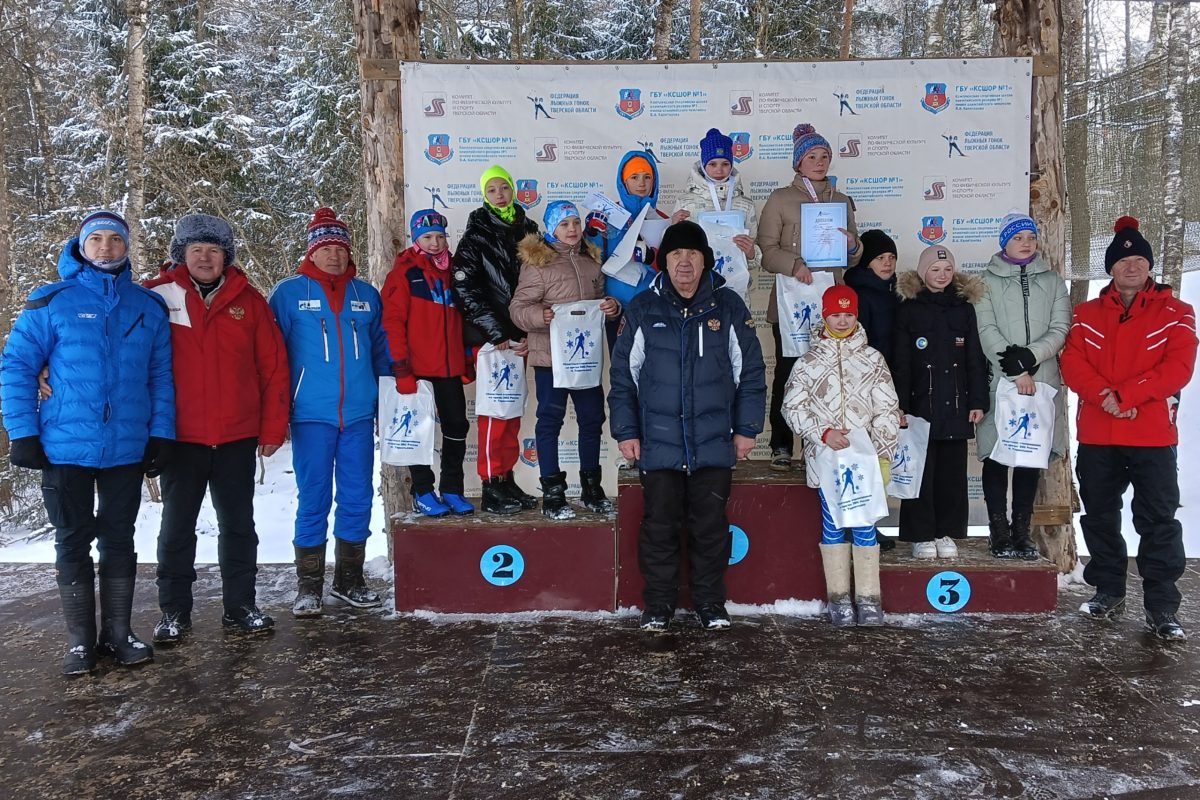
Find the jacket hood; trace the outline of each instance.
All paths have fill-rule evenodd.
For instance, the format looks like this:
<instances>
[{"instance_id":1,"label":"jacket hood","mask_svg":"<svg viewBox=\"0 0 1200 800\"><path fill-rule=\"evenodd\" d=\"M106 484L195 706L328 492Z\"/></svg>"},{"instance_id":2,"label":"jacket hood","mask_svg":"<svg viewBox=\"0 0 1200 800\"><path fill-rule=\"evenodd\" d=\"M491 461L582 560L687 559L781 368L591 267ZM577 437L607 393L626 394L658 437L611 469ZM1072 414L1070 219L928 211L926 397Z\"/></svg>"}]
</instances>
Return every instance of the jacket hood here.
<instances>
[{"instance_id":1,"label":"jacket hood","mask_svg":"<svg viewBox=\"0 0 1200 800\"><path fill-rule=\"evenodd\" d=\"M625 209L635 216L647 205L657 208L660 185L659 173L655 157L647 151L635 150L625 154L619 163L616 170L616 185L621 204ZM654 181L654 186L650 195L644 198L634 196L627 191L621 178L625 165L632 159L639 156L648 161L651 167Z\"/></svg>"},{"instance_id":2,"label":"jacket hood","mask_svg":"<svg viewBox=\"0 0 1200 800\"><path fill-rule=\"evenodd\" d=\"M78 237L70 239L65 245L58 260L57 268L61 280L68 280L79 276L90 264L83 255L79 246ZM128 259L122 269L114 273L104 273L99 270L94 270L99 274L108 274L119 280L123 274L127 280L131 278L131 264Z\"/></svg>"},{"instance_id":3,"label":"jacket hood","mask_svg":"<svg viewBox=\"0 0 1200 800\"><path fill-rule=\"evenodd\" d=\"M946 290L953 289L955 294L971 304L977 304L986 293L986 284L979 276L956 272L951 285ZM902 300L913 300L926 289L925 285L919 274L914 269L897 274L896 292Z\"/></svg>"},{"instance_id":4,"label":"jacket hood","mask_svg":"<svg viewBox=\"0 0 1200 800\"><path fill-rule=\"evenodd\" d=\"M540 234L528 234L519 242L517 252L522 264L540 268L548 266L559 256L559 252L546 242ZM581 240L580 244L574 251L588 256L599 264L601 260L599 248L585 240Z\"/></svg>"},{"instance_id":5,"label":"jacket hood","mask_svg":"<svg viewBox=\"0 0 1200 800\"><path fill-rule=\"evenodd\" d=\"M1019 277L1021 268L1004 260L1001 253L997 252L993 255L986 268L987 272L1002 278ZM1027 275L1050 271L1050 267L1040 252L1035 255L1034 260L1027 265L1025 269Z\"/></svg>"},{"instance_id":6,"label":"jacket hood","mask_svg":"<svg viewBox=\"0 0 1200 800\"><path fill-rule=\"evenodd\" d=\"M857 291L866 290L885 292L896 291L899 273L894 273L892 277L886 281L882 279L864 264L847 269L844 275L844 283Z\"/></svg>"},{"instance_id":7,"label":"jacket hood","mask_svg":"<svg viewBox=\"0 0 1200 800\"><path fill-rule=\"evenodd\" d=\"M719 199L726 200L725 193L732 184L734 196L745 196L739 172L735 165L726 181L720 184L713 183L703 171L703 165L698 161L693 163L687 179L686 190L690 193L700 196L706 199L710 198L709 185L716 187Z\"/></svg>"}]
</instances>

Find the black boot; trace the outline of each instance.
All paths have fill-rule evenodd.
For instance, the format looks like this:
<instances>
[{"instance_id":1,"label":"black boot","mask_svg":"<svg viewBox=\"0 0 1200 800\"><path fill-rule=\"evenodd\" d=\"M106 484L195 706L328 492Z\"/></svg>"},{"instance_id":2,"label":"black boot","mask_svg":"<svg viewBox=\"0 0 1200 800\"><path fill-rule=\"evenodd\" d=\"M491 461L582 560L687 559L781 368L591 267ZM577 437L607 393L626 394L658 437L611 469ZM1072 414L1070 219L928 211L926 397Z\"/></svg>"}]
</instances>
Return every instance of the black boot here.
<instances>
[{"instance_id":1,"label":"black boot","mask_svg":"<svg viewBox=\"0 0 1200 800\"><path fill-rule=\"evenodd\" d=\"M1039 552L1031 537L1031 514L1027 512L1013 512L1012 529L1012 546L1014 557L1024 560L1035 561L1039 558Z\"/></svg>"},{"instance_id":2,"label":"black boot","mask_svg":"<svg viewBox=\"0 0 1200 800\"><path fill-rule=\"evenodd\" d=\"M323 599L325 568L326 546L323 544L315 547L295 547L296 567L298 582L297 594L293 607L293 615L299 618L321 616L323 609Z\"/></svg>"},{"instance_id":3,"label":"black boot","mask_svg":"<svg viewBox=\"0 0 1200 800\"><path fill-rule=\"evenodd\" d=\"M523 509L535 509L539 506L537 498L523 491L515 482L513 471L509 470L503 478L503 485L504 489L512 499L518 502Z\"/></svg>"},{"instance_id":4,"label":"black boot","mask_svg":"<svg viewBox=\"0 0 1200 800\"><path fill-rule=\"evenodd\" d=\"M580 469L581 493L581 503L592 512L607 514L614 510L614 504L607 498L602 485L602 472L600 467Z\"/></svg>"},{"instance_id":5,"label":"black boot","mask_svg":"<svg viewBox=\"0 0 1200 800\"><path fill-rule=\"evenodd\" d=\"M1008 519L1005 513L991 513L989 517L989 550L994 557L1000 559L1010 559L1015 557Z\"/></svg>"},{"instance_id":6,"label":"black boot","mask_svg":"<svg viewBox=\"0 0 1200 800\"><path fill-rule=\"evenodd\" d=\"M151 661L153 657L153 648L133 633L130 626L135 578L135 574L132 570L125 574L115 575L102 564L99 578L101 614L101 627L97 653L113 656L122 666L130 666Z\"/></svg>"},{"instance_id":7,"label":"black boot","mask_svg":"<svg viewBox=\"0 0 1200 800\"><path fill-rule=\"evenodd\" d=\"M505 515L518 513L521 509L521 505L508 491L503 478L499 477L493 477L482 482L482 498L481 507L483 511L494 514Z\"/></svg>"},{"instance_id":8,"label":"black boot","mask_svg":"<svg viewBox=\"0 0 1200 800\"><path fill-rule=\"evenodd\" d=\"M575 512L569 505L566 498L567 485L565 472L561 471L549 476L542 477L540 480L543 492L542 513L549 518L559 520L566 520L575 518Z\"/></svg>"},{"instance_id":9,"label":"black boot","mask_svg":"<svg viewBox=\"0 0 1200 800\"><path fill-rule=\"evenodd\" d=\"M97 669L96 648L95 589L93 580L58 586L68 635L68 650L62 660L62 674L69 676L85 674Z\"/></svg>"},{"instance_id":10,"label":"black boot","mask_svg":"<svg viewBox=\"0 0 1200 800\"><path fill-rule=\"evenodd\" d=\"M380 596L366 585L363 574L363 568L365 560L365 542L353 543L335 538L335 567L334 580L330 594L355 608L373 608L382 606L383 602Z\"/></svg>"}]
</instances>

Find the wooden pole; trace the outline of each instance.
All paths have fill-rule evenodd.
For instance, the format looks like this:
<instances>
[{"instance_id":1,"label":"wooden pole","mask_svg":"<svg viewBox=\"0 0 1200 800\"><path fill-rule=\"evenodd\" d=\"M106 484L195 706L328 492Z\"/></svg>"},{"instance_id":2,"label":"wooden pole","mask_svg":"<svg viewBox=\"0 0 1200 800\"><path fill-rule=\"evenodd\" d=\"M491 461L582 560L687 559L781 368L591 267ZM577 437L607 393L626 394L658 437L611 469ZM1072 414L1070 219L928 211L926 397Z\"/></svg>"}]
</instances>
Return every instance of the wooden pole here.
<instances>
[{"instance_id":1,"label":"wooden pole","mask_svg":"<svg viewBox=\"0 0 1200 800\"><path fill-rule=\"evenodd\" d=\"M130 233L129 256L135 270L144 268L145 235L142 224L145 199L145 156L144 137L146 90L147 80L145 66L145 43L147 31L147 0L127 0L126 9L129 20L127 40L126 69L128 80L128 112L126 118L126 201L125 215Z\"/></svg>"},{"instance_id":2,"label":"wooden pole","mask_svg":"<svg viewBox=\"0 0 1200 800\"><path fill-rule=\"evenodd\" d=\"M689 30L689 58L694 61L700 60L701 56L701 42L702 8L701 0L691 0L690 7Z\"/></svg>"},{"instance_id":3,"label":"wooden pole","mask_svg":"<svg viewBox=\"0 0 1200 800\"><path fill-rule=\"evenodd\" d=\"M841 33L841 39L839 55L842 60L848 60L850 57L850 53L855 0L845 0L843 19L843 25Z\"/></svg>"}]
</instances>

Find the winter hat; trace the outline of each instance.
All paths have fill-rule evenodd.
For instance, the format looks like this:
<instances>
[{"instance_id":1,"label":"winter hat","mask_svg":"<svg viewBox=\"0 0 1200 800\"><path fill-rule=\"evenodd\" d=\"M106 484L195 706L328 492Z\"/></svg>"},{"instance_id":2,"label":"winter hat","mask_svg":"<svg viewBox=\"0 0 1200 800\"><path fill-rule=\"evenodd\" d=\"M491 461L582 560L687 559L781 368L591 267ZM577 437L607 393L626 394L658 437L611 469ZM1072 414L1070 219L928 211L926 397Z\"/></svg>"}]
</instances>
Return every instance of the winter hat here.
<instances>
[{"instance_id":1,"label":"winter hat","mask_svg":"<svg viewBox=\"0 0 1200 800\"><path fill-rule=\"evenodd\" d=\"M716 128L710 128L700 143L701 165L704 166L714 159L721 159L732 160L732 153L733 143L731 138L723 134Z\"/></svg>"},{"instance_id":2,"label":"winter hat","mask_svg":"<svg viewBox=\"0 0 1200 800\"><path fill-rule=\"evenodd\" d=\"M499 165L493 165L486 170L481 176L479 185L482 194L486 197L486 187L489 182L496 178L502 178L515 192L515 183L511 175L506 169Z\"/></svg>"},{"instance_id":3,"label":"winter hat","mask_svg":"<svg viewBox=\"0 0 1200 800\"><path fill-rule=\"evenodd\" d=\"M793 171L799 171L800 162L809 150L820 147L826 149L832 157L833 150L828 140L819 134L811 124L801 123L794 128L793 135Z\"/></svg>"},{"instance_id":4,"label":"winter hat","mask_svg":"<svg viewBox=\"0 0 1200 800\"><path fill-rule=\"evenodd\" d=\"M317 249L329 245L342 246L350 255L351 251L351 240L348 227L344 221L340 220L332 209L327 207L321 207L315 212L307 230L308 243L306 251L306 257L310 257Z\"/></svg>"},{"instance_id":5,"label":"winter hat","mask_svg":"<svg viewBox=\"0 0 1200 800\"><path fill-rule=\"evenodd\" d=\"M410 220L411 237L414 242L421 236L427 233L436 232L445 234L448 224L446 217L432 209L423 209L414 213Z\"/></svg>"},{"instance_id":6,"label":"winter hat","mask_svg":"<svg viewBox=\"0 0 1200 800\"><path fill-rule=\"evenodd\" d=\"M129 230L128 225L122 216L114 212L103 210L90 213L82 220L78 233L78 241L82 252L82 245L91 234L101 230L116 232L122 239L128 251L129 245Z\"/></svg>"},{"instance_id":7,"label":"winter hat","mask_svg":"<svg viewBox=\"0 0 1200 800\"><path fill-rule=\"evenodd\" d=\"M626 182L632 175L640 173L647 173L654 175L655 171L649 161L645 157L638 155L628 159L622 168L621 175L621 179L622 183Z\"/></svg>"},{"instance_id":8,"label":"winter hat","mask_svg":"<svg viewBox=\"0 0 1200 800\"><path fill-rule=\"evenodd\" d=\"M1006 247L1009 241L1018 233L1022 231L1030 231L1037 237L1038 231L1035 221L1029 216L1017 210L1012 210L1003 220L999 236L999 243L1002 250Z\"/></svg>"},{"instance_id":9,"label":"winter hat","mask_svg":"<svg viewBox=\"0 0 1200 800\"><path fill-rule=\"evenodd\" d=\"M858 296L854 289L845 285L834 285L826 290L822 296L822 316L826 317L839 313L849 313L857 317L859 312Z\"/></svg>"},{"instance_id":10,"label":"winter hat","mask_svg":"<svg viewBox=\"0 0 1200 800\"><path fill-rule=\"evenodd\" d=\"M192 244L203 243L216 245L223 248L226 266L234 264L236 259L236 252L232 227L225 220L215 216L199 213L186 215L178 220L170 245L169 254L172 261L176 263L186 263L186 248Z\"/></svg>"},{"instance_id":11,"label":"winter hat","mask_svg":"<svg viewBox=\"0 0 1200 800\"><path fill-rule=\"evenodd\" d=\"M860 236L862 254L859 263L864 266L869 266L872 261L879 256L886 253L898 255L896 243L890 236L880 229L873 229L863 232Z\"/></svg>"},{"instance_id":12,"label":"winter hat","mask_svg":"<svg viewBox=\"0 0 1200 800\"><path fill-rule=\"evenodd\" d=\"M1110 274L1115 263L1123 258L1131 256L1141 256L1148 260L1151 269L1154 265L1153 252L1151 246L1139 232L1139 221L1131 216L1122 216L1114 223L1114 230L1116 235L1105 251L1105 271Z\"/></svg>"},{"instance_id":13,"label":"winter hat","mask_svg":"<svg viewBox=\"0 0 1200 800\"><path fill-rule=\"evenodd\" d=\"M545 230L544 237L547 242L554 243L560 241L555 237L555 232L559 224L564 220L571 217L580 218L579 210L571 201L559 200L548 204L544 213L543 221Z\"/></svg>"},{"instance_id":14,"label":"winter hat","mask_svg":"<svg viewBox=\"0 0 1200 800\"><path fill-rule=\"evenodd\" d=\"M664 233L656 259L656 265L660 272L666 272L666 257L669 252L680 249L691 249L703 253L706 269L713 269L715 265L715 256L708 243L706 234L701 226L690 220L683 220L668 227Z\"/></svg>"},{"instance_id":15,"label":"winter hat","mask_svg":"<svg viewBox=\"0 0 1200 800\"><path fill-rule=\"evenodd\" d=\"M956 261L954 255L950 249L941 245L932 245L923 250L918 259L917 272L923 281L927 271L937 263L948 263L952 268L956 268Z\"/></svg>"}]
</instances>

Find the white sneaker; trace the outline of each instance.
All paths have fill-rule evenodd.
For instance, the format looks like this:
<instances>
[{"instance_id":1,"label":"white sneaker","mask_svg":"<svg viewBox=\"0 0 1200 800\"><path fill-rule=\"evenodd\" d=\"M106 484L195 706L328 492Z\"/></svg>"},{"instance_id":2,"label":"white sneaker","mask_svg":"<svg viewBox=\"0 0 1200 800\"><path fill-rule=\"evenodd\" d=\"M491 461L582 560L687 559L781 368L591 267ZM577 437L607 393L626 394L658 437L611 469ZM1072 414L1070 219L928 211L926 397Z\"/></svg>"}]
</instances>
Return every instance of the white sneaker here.
<instances>
[{"instance_id":1,"label":"white sneaker","mask_svg":"<svg viewBox=\"0 0 1200 800\"><path fill-rule=\"evenodd\" d=\"M912 545L912 554L914 558L921 559L934 559L938 554L937 549L934 542L930 541L924 542L914 542Z\"/></svg>"},{"instance_id":2,"label":"white sneaker","mask_svg":"<svg viewBox=\"0 0 1200 800\"><path fill-rule=\"evenodd\" d=\"M934 544L937 558L956 558L958 555L958 550L954 541L949 537L942 537L935 540Z\"/></svg>"}]
</instances>

